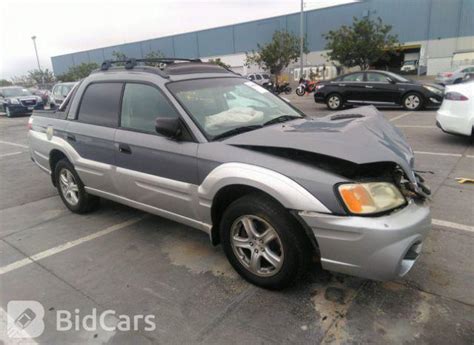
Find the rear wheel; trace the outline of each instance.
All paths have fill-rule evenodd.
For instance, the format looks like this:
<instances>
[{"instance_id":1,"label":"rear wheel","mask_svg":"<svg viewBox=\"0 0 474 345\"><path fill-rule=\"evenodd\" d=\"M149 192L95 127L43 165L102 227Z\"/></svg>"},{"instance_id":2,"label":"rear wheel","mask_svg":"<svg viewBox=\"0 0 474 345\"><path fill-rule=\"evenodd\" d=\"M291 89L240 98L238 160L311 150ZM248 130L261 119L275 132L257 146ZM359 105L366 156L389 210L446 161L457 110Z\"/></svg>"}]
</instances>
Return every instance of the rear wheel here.
<instances>
[{"instance_id":1,"label":"rear wheel","mask_svg":"<svg viewBox=\"0 0 474 345\"><path fill-rule=\"evenodd\" d=\"M337 110L342 108L343 106L343 102L342 97L338 94L331 94L327 97L326 101L327 107L331 110Z\"/></svg>"},{"instance_id":2,"label":"rear wheel","mask_svg":"<svg viewBox=\"0 0 474 345\"><path fill-rule=\"evenodd\" d=\"M414 111L419 110L423 107L423 100L421 96L419 94L415 93L409 93L404 96L404 97L402 101L402 104L405 109L408 110Z\"/></svg>"},{"instance_id":3,"label":"rear wheel","mask_svg":"<svg viewBox=\"0 0 474 345\"><path fill-rule=\"evenodd\" d=\"M220 226L222 244L227 258L236 271L246 280L261 287L272 289L280 289L292 284L305 272L311 257L309 242L299 227L299 225L283 207L273 200L265 196L257 194L251 194L243 197L233 202L224 212Z\"/></svg>"},{"instance_id":4,"label":"rear wheel","mask_svg":"<svg viewBox=\"0 0 474 345\"><path fill-rule=\"evenodd\" d=\"M287 95L291 94L292 88L290 87L286 87L284 91L285 94Z\"/></svg>"},{"instance_id":5,"label":"rear wheel","mask_svg":"<svg viewBox=\"0 0 474 345\"><path fill-rule=\"evenodd\" d=\"M91 195L86 192L83 184L71 163L67 160L63 159L56 164L54 176L57 189L64 204L74 213L86 213L96 209L99 204L99 197Z\"/></svg>"}]
</instances>

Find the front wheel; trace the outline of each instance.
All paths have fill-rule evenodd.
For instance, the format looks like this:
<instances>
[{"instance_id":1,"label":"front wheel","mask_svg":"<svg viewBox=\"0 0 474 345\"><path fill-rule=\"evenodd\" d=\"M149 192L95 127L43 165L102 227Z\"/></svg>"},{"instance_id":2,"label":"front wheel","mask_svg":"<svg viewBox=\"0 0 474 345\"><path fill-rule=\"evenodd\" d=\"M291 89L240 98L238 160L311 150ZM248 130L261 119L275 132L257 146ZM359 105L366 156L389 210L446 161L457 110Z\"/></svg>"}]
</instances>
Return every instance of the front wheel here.
<instances>
[{"instance_id":1,"label":"front wheel","mask_svg":"<svg viewBox=\"0 0 474 345\"><path fill-rule=\"evenodd\" d=\"M83 184L73 166L68 160L64 159L56 164L54 175L56 187L63 202L69 210L75 213L86 213L95 209L99 204L99 197L91 195L86 192Z\"/></svg>"},{"instance_id":2,"label":"front wheel","mask_svg":"<svg viewBox=\"0 0 474 345\"><path fill-rule=\"evenodd\" d=\"M304 88L303 87L300 87L296 88L296 94L299 96L304 96L305 92Z\"/></svg>"},{"instance_id":3,"label":"front wheel","mask_svg":"<svg viewBox=\"0 0 474 345\"><path fill-rule=\"evenodd\" d=\"M306 270L311 257L311 250L308 240L300 229L300 225L293 219L286 209L270 198L259 194L251 194L234 201L224 212L220 226L220 233L223 247L228 260L237 272L246 280L258 286L271 289L281 289L295 282Z\"/></svg>"},{"instance_id":4,"label":"front wheel","mask_svg":"<svg viewBox=\"0 0 474 345\"><path fill-rule=\"evenodd\" d=\"M286 89L285 87L284 93L287 95L291 94L292 88L291 87L287 87Z\"/></svg>"},{"instance_id":5,"label":"front wheel","mask_svg":"<svg viewBox=\"0 0 474 345\"><path fill-rule=\"evenodd\" d=\"M409 93L403 97L402 103L403 107L407 110L415 111L421 109L423 105L423 100L419 94L415 93Z\"/></svg>"}]
</instances>

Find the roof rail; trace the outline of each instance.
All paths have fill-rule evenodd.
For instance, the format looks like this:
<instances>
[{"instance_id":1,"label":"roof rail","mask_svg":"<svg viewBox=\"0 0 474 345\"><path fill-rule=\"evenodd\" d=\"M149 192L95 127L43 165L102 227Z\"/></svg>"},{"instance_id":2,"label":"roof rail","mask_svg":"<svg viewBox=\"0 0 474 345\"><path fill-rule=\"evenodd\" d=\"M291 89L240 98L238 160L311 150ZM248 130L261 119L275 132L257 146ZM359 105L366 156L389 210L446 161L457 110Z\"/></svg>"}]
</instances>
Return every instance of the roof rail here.
<instances>
[{"instance_id":1,"label":"roof rail","mask_svg":"<svg viewBox=\"0 0 474 345\"><path fill-rule=\"evenodd\" d=\"M125 60L105 60L102 64L100 70L105 71L114 65L120 64L124 64L125 69L132 69L136 66L141 62L147 63L147 62L151 63L155 62L165 64L171 64L177 62L196 62L198 63L203 62L199 59L178 58L166 57L161 58L139 59L132 58Z\"/></svg>"}]
</instances>

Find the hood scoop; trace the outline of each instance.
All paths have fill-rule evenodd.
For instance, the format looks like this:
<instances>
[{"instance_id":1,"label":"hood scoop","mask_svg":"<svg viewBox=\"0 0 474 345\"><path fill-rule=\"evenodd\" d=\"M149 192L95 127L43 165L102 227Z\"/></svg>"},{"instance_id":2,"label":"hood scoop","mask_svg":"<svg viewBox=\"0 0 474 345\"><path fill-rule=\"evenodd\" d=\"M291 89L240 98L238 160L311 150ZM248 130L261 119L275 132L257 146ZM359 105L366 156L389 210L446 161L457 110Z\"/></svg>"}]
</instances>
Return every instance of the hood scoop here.
<instances>
[{"instance_id":1,"label":"hood scoop","mask_svg":"<svg viewBox=\"0 0 474 345\"><path fill-rule=\"evenodd\" d=\"M330 120L333 121L348 119L362 118L365 117L364 115L360 114L336 114L331 116L330 115Z\"/></svg>"}]
</instances>

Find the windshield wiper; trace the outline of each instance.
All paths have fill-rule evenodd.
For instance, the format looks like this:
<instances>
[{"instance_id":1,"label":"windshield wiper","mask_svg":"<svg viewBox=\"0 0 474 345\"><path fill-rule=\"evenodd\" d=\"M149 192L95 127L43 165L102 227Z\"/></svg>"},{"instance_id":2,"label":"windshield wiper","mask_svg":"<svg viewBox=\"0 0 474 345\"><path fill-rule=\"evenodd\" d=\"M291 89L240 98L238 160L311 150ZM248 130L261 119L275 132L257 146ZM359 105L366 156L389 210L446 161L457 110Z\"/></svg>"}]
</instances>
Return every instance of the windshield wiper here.
<instances>
[{"instance_id":1,"label":"windshield wiper","mask_svg":"<svg viewBox=\"0 0 474 345\"><path fill-rule=\"evenodd\" d=\"M248 126L244 126L235 128L224 132L213 137L212 139L215 140L230 136L231 136L249 131L264 127L261 125L250 125Z\"/></svg>"},{"instance_id":2,"label":"windshield wiper","mask_svg":"<svg viewBox=\"0 0 474 345\"><path fill-rule=\"evenodd\" d=\"M298 119L302 118L302 116L292 115L282 115L268 121L263 124L263 126L266 126L274 124L288 121L294 119Z\"/></svg>"}]
</instances>

